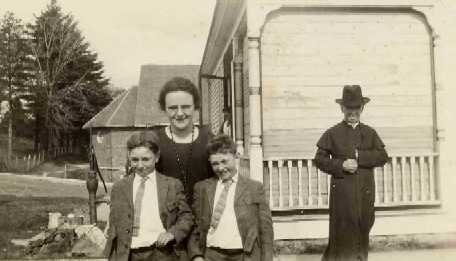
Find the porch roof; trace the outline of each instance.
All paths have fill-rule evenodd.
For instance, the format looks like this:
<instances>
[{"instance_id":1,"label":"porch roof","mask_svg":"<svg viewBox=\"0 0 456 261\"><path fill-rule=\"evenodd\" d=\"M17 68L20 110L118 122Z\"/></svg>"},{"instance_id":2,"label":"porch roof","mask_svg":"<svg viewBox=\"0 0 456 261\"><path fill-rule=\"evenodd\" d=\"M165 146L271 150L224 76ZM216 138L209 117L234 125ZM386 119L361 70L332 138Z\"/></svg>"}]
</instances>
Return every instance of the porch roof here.
<instances>
[{"instance_id":1,"label":"porch roof","mask_svg":"<svg viewBox=\"0 0 456 261\"><path fill-rule=\"evenodd\" d=\"M214 10L210 29L201 63L200 74L212 74L219 62L222 58L225 51L228 47L233 36L237 29L242 17L244 16L247 1L243 0L217 0Z\"/></svg>"}]
</instances>

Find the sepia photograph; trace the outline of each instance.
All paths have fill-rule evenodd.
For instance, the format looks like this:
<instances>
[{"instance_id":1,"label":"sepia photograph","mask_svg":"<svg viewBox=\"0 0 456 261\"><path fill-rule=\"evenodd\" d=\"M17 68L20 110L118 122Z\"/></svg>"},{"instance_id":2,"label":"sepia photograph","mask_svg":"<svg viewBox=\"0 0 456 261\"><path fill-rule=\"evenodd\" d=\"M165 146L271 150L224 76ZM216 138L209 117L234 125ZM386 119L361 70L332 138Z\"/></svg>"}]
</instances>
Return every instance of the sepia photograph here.
<instances>
[{"instance_id":1,"label":"sepia photograph","mask_svg":"<svg viewBox=\"0 0 456 261\"><path fill-rule=\"evenodd\" d=\"M456 160L453 156L456 140L456 0L142 0L124 1L102 0L0 0L0 260L243 261L383 261L456 260Z\"/></svg>"}]
</instances>

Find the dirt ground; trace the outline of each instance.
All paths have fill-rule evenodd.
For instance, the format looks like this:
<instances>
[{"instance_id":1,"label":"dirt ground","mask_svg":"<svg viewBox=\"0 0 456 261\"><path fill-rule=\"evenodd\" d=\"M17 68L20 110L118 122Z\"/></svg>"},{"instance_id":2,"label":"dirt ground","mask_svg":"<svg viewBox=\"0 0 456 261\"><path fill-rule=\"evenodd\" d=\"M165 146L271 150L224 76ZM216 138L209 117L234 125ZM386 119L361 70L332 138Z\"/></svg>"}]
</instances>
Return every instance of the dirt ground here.
<instances>
[{"instance_id":1,"label":"dirt ground","mask_svg":"<svg viewBox=\"0 0 456 261\"><path fill-rule=\"evenodd\" d=\"M0 195L14 195L20 197L65 197L88 198L88 194L85 180L64 179L51 177L46 177L30 175L20 175L5 173L0 173ZM105 195L103 185L99 183L97 195ZM110 187L109 183L107 187Z\"/></svg>"},{"instance_id":2,"label":"dirt ground","mask_svg":"<svg viewBox=\"0 0 456 261\"><path fill-rule=\"evenodd\" d=\"M369 253L369 261L429 261L433 260L444 261L452 261L456 260L456 249L428 249L424 250L418 250L396 251L374 252ZM312 254L310 255L284 255L275 257L273 261L320 261L322 256L321 254Z\"/></svg>"},{"instance_id":3,"label":"dirt ground","mask_svg":"<svg viewBox=\"0 0 456 261\"><path fill-rule=\"evenodd\" d=\"M60 212L65 215L71 212L88 215L88 193L86 187L85 181L81 180L64 179L48 177L42 177L30 175L19 175L4 173L0 173L0 260L14 258L23 258L23 248L15 246L11 243L11 239L24 239L32 237L42 231L47 225L49 212ZM104 195L105 193L100 183L97 195Z\"/></svg>"}]
</instances>

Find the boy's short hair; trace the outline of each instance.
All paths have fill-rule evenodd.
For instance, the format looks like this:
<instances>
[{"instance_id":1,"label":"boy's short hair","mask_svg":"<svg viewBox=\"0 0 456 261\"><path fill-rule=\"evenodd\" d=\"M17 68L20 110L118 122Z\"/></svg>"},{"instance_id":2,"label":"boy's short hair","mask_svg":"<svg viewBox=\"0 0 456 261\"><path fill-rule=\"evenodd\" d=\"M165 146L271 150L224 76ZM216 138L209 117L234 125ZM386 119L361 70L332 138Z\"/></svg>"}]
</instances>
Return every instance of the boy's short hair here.
<instances>
[{"instance_id":1,"label":"boy's short hair","mask_svg":"<svg viewBox=\"0 0 456 261\"><path fill-rule=\"evenodd\" d=\"M215 136L211 139L210 140L207 145L207 152L209 156L218 153L231 153L235 155L236 153L236 147L231 137L227 135L223 134L220 134Z\"/></svg>"},{"instance_id":2,"label":"boy's short hair","mask_svg":"<svg viewBox=\"0 0 456 261\"><path fill-rule=\"evenodd\" d=\"M131 152L134 148L139 147L144 147L148 148L155 154L159 152L159 140L157 136L154 132L150 131L140 131L142 132L135 133L132 135L130 137L127 141L127 148L128 152Z\"/></svg>"}]
</instances>

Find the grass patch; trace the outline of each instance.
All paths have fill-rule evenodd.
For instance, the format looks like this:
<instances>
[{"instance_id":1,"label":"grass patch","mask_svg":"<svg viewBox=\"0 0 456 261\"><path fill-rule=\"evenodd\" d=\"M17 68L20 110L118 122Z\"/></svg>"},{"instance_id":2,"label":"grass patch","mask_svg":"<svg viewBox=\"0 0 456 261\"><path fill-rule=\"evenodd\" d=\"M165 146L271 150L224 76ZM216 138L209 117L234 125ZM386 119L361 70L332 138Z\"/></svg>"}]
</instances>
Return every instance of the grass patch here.
<instances>
[{"instance_id":1,"label":"grass patch","mask_svg":"<svg viewBox=\"0 0 456 261\"><path fill-rule=\"evenodd\" d=\"M32 197L24 198L8 195L0 195L0 231L3 231L0 234L0 259L8 259L24 257L24 248L16 246L11 243L11 239L25 239L33 236L44 230L47 226L49 212L59 212L65 215L72 212L81 213L88 213L88 204L86 199L76 198L40 197Z\"/></svg>"},{"instance_id":2,"label":"grass patch","mask_svg":"<svg viewBox=\"0 0 456 261\"><path fill-rule=\"evenodd\" d=\"M13 137L12 143L13 151L13 156L23 157L28 154L33 153L34 147L34 143L32 139L30 139L22 137ZM0 155L6 155L7 153L8 141L8 135L3 133L0 133Z\"/></svg>"}]
</instances>

